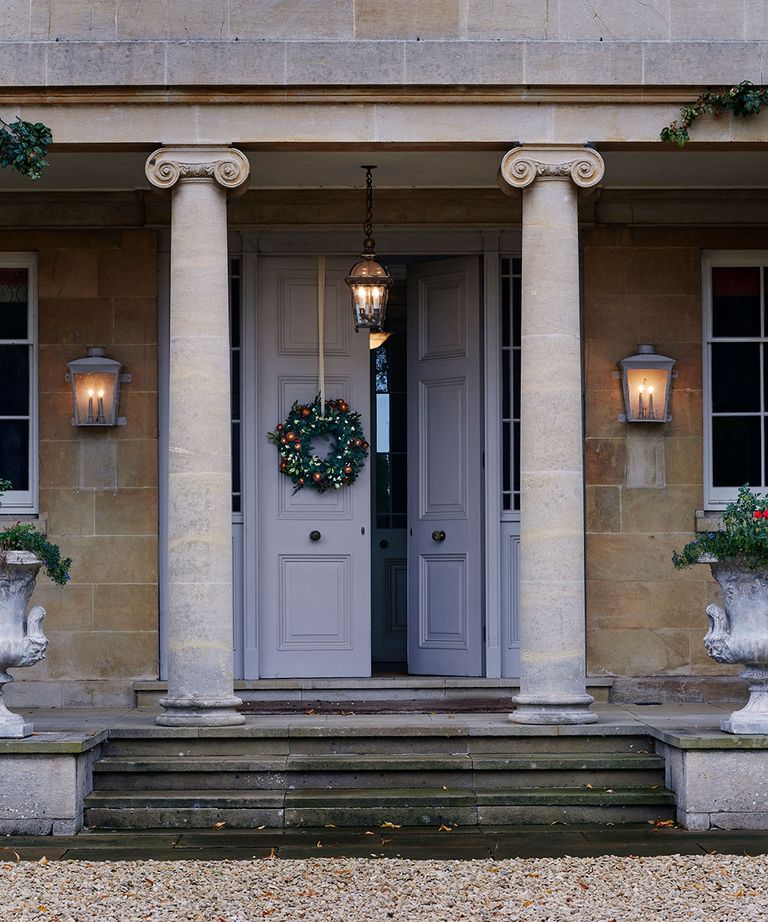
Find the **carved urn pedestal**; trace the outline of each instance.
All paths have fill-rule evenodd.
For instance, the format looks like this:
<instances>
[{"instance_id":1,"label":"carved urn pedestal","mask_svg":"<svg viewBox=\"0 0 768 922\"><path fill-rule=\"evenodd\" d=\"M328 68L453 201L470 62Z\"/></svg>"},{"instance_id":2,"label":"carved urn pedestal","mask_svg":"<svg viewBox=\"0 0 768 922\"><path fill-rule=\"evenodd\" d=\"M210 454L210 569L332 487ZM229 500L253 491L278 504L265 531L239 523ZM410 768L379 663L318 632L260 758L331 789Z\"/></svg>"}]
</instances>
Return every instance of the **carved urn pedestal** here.
<instances>
[{"instance_id":1,"label":"carved urn pedestal","mask_svg":"<svg viewBox=\"0 0 768 922\"><path fill-rule=\"evenodd\" d=\"M42 623L45 616L45 609L39 606L32 609L27 617L27 607L35 586L36 578L42 563L38 557L28 551L7 551L0 559L0 738L19 738L31 735L34 726L20 716L9 711L3 699L4 685L14 680L7 672L8 668L34 665L45 656L48 641L42 631Z\"/></svg>"},{"instance_id":2,"label":"carved urn pedestal","mask_svg":"<svg viewBox=\"0 0 768 922\"><path fill-rule=\"evenodd\" d=\"M719 561L708 557L700 559L702 563L709 563L713 576L718 583L723 594L724 607L714 604L708 606L709 629L704 639L707 653L718 662L732 664L742 663L746 667L741 675L749 684L749 699L746 705L721 723L721 730L736 734L768 734L768 569L754 570L743 568L733 561Z\"/></svg>"}]
</instances>

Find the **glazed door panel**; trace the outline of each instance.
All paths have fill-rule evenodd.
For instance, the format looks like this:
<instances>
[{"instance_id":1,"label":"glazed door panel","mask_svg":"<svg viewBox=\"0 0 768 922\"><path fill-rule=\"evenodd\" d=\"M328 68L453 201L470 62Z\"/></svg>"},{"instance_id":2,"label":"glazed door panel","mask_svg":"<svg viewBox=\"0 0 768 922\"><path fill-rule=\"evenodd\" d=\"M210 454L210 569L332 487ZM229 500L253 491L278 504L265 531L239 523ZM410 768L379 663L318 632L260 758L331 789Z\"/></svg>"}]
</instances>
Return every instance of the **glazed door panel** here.
<instances>
[{"instance_id":1,"label":"glazed door panel","mask_svg":"<svg viewBox=\"0 0 768 922\"><path fill-rule=\"evenodd\" d=\"M337 677L369 676L371 664L370 623L370 463L352 486L321 494L307 487L294 494L292 481L279 473L276 448L267 441L266 433L288 414L293 401L310 402L317 392L318 346L316 258L312 257L271 257L260 260L258 268L256 360L259 416L256 436L259 464L258 610L262 677ZM325 293L325 336L326 397L345 399L353 409L362 411L364 433L369 433L369 360L368 335L354 331L345 277L349 262L328 258ZM320 532L320 540L312 541L311 532Z\"/></svg>"},{"instance_id":2,"label":"glazed door panel","mask_svg":"<svg viewBox=\"0 0 768 922\"><path fill-rule=\"evenodd\" d=\"M409 449L409 545L408 562L409 584L408 633L409 673L472 676L482 675L482 387L480 372L480 300L478 259L469 257L420 264L408 269L408 313Z\"/></svg>"}]
</instances>

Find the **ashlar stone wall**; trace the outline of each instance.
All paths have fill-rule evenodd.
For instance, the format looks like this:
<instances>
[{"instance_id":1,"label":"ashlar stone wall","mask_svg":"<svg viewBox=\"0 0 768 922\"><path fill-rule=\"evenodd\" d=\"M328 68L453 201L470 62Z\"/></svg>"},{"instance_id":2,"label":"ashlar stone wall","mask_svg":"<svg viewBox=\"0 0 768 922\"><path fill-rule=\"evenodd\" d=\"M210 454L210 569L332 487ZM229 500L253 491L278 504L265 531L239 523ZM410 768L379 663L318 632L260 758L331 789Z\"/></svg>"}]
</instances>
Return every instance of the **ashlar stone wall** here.
<instances>
[{"instance_id":1,"label":"ashlar stone wall","mask_svg":"<svg viewBox=\"0 0 768 922\"><path fill-rule=\"evenodd\" d=\"M701 254L708 249L759 249L768 247L768 233L765 229L624 227L605 226L583 230L584 326L585 337L588 669L590 674L692 676L722 675L740 671L715 663L706 655L702 640L707 628L706 605L721 598L707 566L675 572L670 555L693 537L696 510L703 507ZM636 351L636 343L655 342L658 352L676 358L678 375L672 383L671 422L663 426L628 425L617 420L623 409L620 381L613 377L619 359Z\"/></svg>"},{"instance_id":2,"label":"ashlar stone wall","mask_svg":"<svg viewBox=\"0 0 768 922\"><path fill-rule=\"evenodd\" d=\"M9 703L28 702L45 706L77 706L133 703L132 685L134 678L157 677L158 639L157 572L157 305L156 233L142 230L0 231L0 250L37 251L39 264L39 351L40 519L49 536L73 562L71 583L63 590L41 575L32 601L48 609L45 630L51 641L46 659L34 667L16 671L16 680L6 693ZM78 429L71 425L72 409L70 386L65 380L67 361L83 356L87 345L101 345L131 373L134 381L123 386L119 413L127 418L127 426L101 430Z\"/></svg>"}]
</instances>

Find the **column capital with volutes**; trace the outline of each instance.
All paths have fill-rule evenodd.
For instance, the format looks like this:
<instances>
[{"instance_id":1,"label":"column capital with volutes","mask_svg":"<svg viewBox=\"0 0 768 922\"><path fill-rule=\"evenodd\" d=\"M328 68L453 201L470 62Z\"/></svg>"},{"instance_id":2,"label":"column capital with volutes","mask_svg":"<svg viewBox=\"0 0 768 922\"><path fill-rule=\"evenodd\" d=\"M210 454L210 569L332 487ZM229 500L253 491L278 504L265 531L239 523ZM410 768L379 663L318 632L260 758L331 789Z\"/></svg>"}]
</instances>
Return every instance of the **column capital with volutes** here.
<instances>
[{"instance_id":1,"label":"column capital with volutes","mask_svg":"<svg viewBox=\"0 0 768 922\"><path fill-rule=\"evenodd\" d=\"M588 188L597 185L603 178L605 167L603 159L597 151L586 146L554 144L526 144L514 148L505 154L501 162L498 177L499 186L506 194L513 194L532 185L536 181L572 181L577 187Z\"/></svg>"},{"instance_id":2,"label":"column capital with volutes","mask_svg":"<svg viewBox=\"0 0 768 922\"><path fill-rule=\"evenodd\" d=\"M233 147L208 145L188 145L163 147L153 152L146 161L145 170L149 182L159 190L166 191L183 182L212 182L232 194L241 194L247 187L250 171L250 164L245 154Z\"/></svg>"}]
</instances>

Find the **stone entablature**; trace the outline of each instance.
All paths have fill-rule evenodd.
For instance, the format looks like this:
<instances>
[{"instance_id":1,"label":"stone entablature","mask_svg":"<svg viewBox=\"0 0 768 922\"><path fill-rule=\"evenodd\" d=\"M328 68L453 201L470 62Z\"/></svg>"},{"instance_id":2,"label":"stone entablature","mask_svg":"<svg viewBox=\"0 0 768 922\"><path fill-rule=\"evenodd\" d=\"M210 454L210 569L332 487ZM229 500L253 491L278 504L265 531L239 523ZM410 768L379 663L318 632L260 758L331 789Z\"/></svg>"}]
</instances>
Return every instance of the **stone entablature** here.
<instances>
[{"instance_id":1,"label":"stone entablature","mask_svg":"<svg viewBox=\"0 0 768 922\"><path fill-rule=\"evenodd\" d=\"M725 4L714 0L676 0L672 3L637 3L606 0L430 0L424 3L396 0L384 3L368 0L163 0L29 0L8 0L3 4L2 33L7 39L45 41L179 40L183 41L304 39L343 40L399 39L578 40L613 42L619 40L738 40L768 37L768 24L762 4L743 0Z\"/></svg>"},{"instance_id":2,"label":"stone entablature","mask_svg":"<svg viewBox=\"0 0 768 922\"><path fill-rule=\"evenodd\" d=\"M672 51L670 41L431 41L403 40L363 41L277 41L239 40L191 41L135 40L91 41L6 41L0 59L0 87L162 86L359 87L486 86L688 86L736 83L746 79L761 83L761 63L768 47L767 41L738 41L676 42ZM14 25L0 18L0 35L7 35Z\"/></svg>"}]
</instances>

